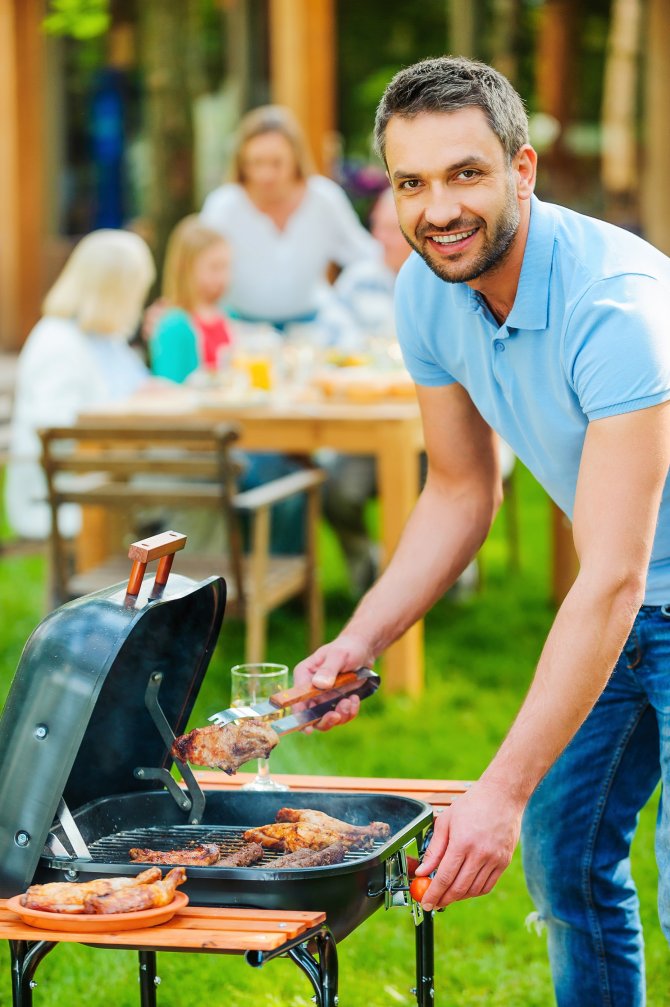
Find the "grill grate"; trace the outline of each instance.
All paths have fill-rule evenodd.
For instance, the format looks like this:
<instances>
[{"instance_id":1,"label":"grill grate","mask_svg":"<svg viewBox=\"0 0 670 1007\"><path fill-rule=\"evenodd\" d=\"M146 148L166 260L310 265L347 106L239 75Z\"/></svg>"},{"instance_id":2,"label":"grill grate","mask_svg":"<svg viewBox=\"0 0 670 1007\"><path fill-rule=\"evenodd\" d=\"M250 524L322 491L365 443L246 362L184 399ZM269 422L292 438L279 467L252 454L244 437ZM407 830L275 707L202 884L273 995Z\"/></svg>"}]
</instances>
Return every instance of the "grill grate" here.
<instances>
[{"instance_id":1,"label":"grill grate","mask_svg":"<svg viewBox=\"0 0 670 1007\"><path fill-rule=\"evenodd\" d=\"M111 863L126 864L130 862L128 852L131 847L148 848L163 851L178 849L207 842L219 844L222 856L228 855L244 845L243 833L254 826L205 826L186 825L182 826L138 828L105 835L87 845L94 863ZM354 863L362 860L384 845L384 840L375 840L373 847L363 850L349 850L345 855L345 862ZM273 860L284 855L283 851L266 850L263 858L255 867L271 866Z\"/></svg>"}]
</instances>

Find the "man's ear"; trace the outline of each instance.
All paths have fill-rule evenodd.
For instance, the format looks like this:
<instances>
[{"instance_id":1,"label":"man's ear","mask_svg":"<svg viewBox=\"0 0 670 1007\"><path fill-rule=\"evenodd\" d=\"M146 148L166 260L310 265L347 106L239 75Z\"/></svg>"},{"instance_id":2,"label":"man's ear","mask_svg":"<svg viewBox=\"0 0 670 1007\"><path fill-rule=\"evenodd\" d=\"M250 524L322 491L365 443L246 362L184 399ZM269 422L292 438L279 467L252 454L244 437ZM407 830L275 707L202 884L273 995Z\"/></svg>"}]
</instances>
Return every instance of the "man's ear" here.
<instances>
[{"instance_id":1,"label":"man's ear","mask_svg":"<svg viewBox=\"0 0 670 1007\"><path fill-rule=\"evenodd\" d=\"M519 199L526 200L530 198L534 190L536 181L537 161L537 154L533 147L528 144L524 144L520 149L512 160L512 166L516 176L516 181L517 195Z\"/></svg>"}]
</instances>

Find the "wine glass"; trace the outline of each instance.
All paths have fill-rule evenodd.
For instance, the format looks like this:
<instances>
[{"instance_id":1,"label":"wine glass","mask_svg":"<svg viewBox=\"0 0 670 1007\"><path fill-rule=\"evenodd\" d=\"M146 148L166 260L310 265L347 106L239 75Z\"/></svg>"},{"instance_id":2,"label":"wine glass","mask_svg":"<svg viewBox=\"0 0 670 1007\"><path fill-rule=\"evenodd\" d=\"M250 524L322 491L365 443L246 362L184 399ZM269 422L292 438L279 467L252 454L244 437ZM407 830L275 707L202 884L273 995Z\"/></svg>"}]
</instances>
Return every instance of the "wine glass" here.
<instances>
[{"instance_id":1,"label":"wine glass","mask_svg":"<svg viewBox=\"0 0 670 1007\"><path fill-rule=\"evenodd\" d=\"M231 670L231 707L253 705L266 700L275 693L288 688L288 667L282 664L270 663L248 663L234 666ZM243 786L242 790L284 791L289 789L286 785L276 781L270 776L269 759L259 758L257 775L253 781ZM276 715L265 719L277 719L283 716L283 711L278 710Z\"/></svg>"}]
</instances>

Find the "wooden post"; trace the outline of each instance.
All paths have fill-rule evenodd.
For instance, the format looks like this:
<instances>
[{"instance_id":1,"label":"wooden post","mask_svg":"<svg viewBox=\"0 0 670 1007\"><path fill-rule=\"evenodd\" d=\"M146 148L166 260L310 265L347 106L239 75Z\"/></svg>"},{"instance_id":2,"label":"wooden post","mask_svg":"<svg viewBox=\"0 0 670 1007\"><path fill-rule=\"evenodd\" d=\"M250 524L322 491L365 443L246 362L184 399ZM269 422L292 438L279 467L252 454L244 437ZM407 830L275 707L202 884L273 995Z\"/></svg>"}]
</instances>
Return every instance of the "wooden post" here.
<instances>
[{"instance_id":1,"label":"wooden post","mask_svg":"<svg viewBox=\"0 0 670 1007\"><path fill-rule=\"evenodd\" d=\"M44 38L41 27L43 0L0 0L0 120L2 127L0 148L0 350L18 349L38 317L43 290L43 252L45 241L45 216L44 195L43 90Z\"/></svg>"},{"instance_id":2,"label":"wooden post","mask_svg":"<svg viewBox=\"0 0 670 1007\"><path fill-rule=\"evenodd\" d=\"M670 6L666 0L648 0L647 9L646 40L644 47L646 72L645 105L645 171L642 189L642 220L645 237L665 253L670 255L670 187L667 180L670 175L670 135L667 122L670 99L670 62L667 49L670 32Z\"/></svg>"},{"instance_id":3,"label":"wooden post","mask_svg":"<svg viewBox=\"0 0 670 1007\"><path fill-rule=\"evenodd\" d=\"M560 605L570 589L578 573L579 565L574 546L571 523L566 516L555 504L551 503L552 537L553 552L552 577L552 598L556 605Z\"/></svg>"},{"instance_id":4,"label":"wooden post","mask_svg":"<svg viewBox=\"0 0 670 1007\"><path fill-rule=\"evenodd\" d=\"M328 174L331 167L335 121L335 31L334 0L269 0L271 96L273 102L288 106L295 114L306 132L317 170Z\"/></svg>"}]
</instances>

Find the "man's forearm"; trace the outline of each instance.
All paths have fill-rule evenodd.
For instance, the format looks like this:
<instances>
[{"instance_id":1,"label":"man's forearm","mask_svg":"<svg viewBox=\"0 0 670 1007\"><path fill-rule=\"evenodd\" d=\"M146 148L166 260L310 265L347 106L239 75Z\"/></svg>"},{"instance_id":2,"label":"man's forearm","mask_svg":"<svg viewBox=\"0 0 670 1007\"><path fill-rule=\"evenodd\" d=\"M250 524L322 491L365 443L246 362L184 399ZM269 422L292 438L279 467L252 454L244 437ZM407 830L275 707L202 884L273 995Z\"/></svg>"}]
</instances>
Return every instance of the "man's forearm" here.
<instances>
[{"instance_id":1,"label":"man's forearm","mask_svg":"<svg viewBox=\"0 0 670 1007\"><path fill-rule=\"evenodd\" d=\"M558 613L546 642L529 692L504 742L481 778L482 784L491 784L514 800L525 803L550 767L583 723L604 688L631 629L641 598L635 590L626 586L594 596L579 576Z\"/></svg>"},{"instance_id":2,"label":"man's forearm","mask_svg":"<svg viewBox=\"0 0 670 1007\"><path fill-rule=\"evenodd\" d=\"M478 551L488 532L495 512L495 507L486 497L477 502L471 493L444 494L425 488L405 528L400 542L386 571L362 600L344 630L366 640L370 650L376 657L427 612L434 602L451 587Z\"/></svg>"}]
</instances>

